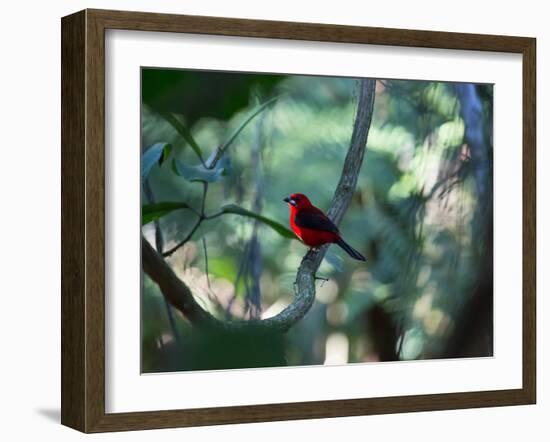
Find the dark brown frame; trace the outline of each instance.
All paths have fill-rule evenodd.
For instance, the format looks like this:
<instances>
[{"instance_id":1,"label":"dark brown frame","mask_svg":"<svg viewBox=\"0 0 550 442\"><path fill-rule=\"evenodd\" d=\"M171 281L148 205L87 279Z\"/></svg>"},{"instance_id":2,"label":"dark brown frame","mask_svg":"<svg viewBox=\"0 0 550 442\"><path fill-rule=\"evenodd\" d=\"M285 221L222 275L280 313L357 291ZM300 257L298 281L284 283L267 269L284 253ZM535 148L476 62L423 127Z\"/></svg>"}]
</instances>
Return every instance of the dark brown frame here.
<instances>
[{"instance_id":1,"label":"dark brown frame","mask_svg":"<svg viewBox=\"0 0 550 442\"><path fill-rule=\"evenodd\" d=\"M62 337L62 394L61 423L84 432L96 432L299 419L527 404L536 402L536 312L535 295L536 273L536 42L534 38L316 24L100 10L84 10L62 19ZM523 61L523 385L520 389L341 400L196 409L105 414L105 314L104 293L105 197L104 46L106 29L117 29L335 42L502 52L522 54Z\"/></svg>"}]
</instances>

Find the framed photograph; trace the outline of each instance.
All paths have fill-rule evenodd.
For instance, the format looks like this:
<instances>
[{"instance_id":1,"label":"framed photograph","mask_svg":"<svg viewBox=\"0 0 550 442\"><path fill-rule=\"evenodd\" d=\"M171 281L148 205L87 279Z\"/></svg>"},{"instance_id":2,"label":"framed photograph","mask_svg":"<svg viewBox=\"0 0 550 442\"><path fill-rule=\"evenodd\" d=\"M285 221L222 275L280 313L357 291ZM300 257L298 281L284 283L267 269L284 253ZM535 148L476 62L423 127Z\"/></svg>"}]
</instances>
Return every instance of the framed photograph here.
<instances>
[{"instance_id":1,"label":"framed photograph","mask_svg":"<svg viewBox=\"0 0 550 442\"><path fill-rule=\"evenodd\" d=\"M84 432L97 432L529 404L536 401L535 300L535 165L535 39L531 38L98 10L87 10L62 18L62 423Z\"/></svg>"}]
</instances>

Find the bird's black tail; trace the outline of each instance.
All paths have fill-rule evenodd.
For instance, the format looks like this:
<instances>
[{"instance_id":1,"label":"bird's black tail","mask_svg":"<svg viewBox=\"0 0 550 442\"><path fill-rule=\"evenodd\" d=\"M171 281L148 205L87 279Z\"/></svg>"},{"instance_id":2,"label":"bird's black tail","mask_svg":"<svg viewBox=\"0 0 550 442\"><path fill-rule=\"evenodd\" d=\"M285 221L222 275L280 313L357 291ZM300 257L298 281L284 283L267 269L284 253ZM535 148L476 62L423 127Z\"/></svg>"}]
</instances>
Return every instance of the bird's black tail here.
<instances>
[{"instance_id":1,"label":"bird's black tail","mask_svg":"<svg viewBox=\"0 0 550 442\"><path fill-rule=\"evenodd\" d=\"M344 250L353 258L357 260L364 261L366 261L366 259L363 255L353 248L342 239L340 237L336 242L337 246L338 245Z\"/></svg>"}]
</instances>

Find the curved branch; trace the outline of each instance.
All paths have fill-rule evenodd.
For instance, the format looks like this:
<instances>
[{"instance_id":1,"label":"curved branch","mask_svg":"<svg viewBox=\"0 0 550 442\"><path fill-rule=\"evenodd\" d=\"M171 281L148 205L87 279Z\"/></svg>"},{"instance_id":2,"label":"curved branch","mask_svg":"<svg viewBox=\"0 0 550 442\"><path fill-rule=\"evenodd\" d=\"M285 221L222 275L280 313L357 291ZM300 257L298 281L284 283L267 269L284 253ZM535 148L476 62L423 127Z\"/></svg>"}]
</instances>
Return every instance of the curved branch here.
<instances>
[{"instance_id":1,"label":"curved branch","mask_svg":"<svg viewBox=\"0 0 550 442\"><path fill-rule=\"evenodd\" d=\"M219 321L202 308L197 302L193 296L191 290L178 278L170 267L164 260L160 254L156 252L146 239L142 235L142 266L144 271L159 287L164 297L192 323L197 326L203 326L207 327L216 326Z\"/></svg>"},{"instance_id":2,"label":"curved branch","mask_svg":"<svg viewBox=\"0 0 550 442\"><path fill-rule=\"evenodd\" d=\"M277 315L271 318L255 321L236 321L222 322L203 309L195 300L189 288L177 277L169 266L142 236L142 252L143 270L158 284L163 295L195 325L202 327L221 328L231 331L255 328L272 332L285 332L305 316L313 304L315 297L315 274L329 246L324 246L317 251L308 251L298 270L296 281L296 297L293 302ZM368 134L372 118L375 93L375 80L361 79L359 85L357 111L350 144L344 163L342 173L327 214L335 224L339 224L351 202L365 153Z\"/></svg>"},{"instance_id":3,"label":"curved branch","mask_svg":"<svg viewBox=\"0 0 550 442\"><path fill-rule=\"evenodd\" d=\"M367 140L373 112L376 80L366 79L360 79L359 88L357 111L349 149L346 156L341 176L327 214L336 225L340 223L351 202L365 154ZM324 246L317 251L310 250L305 256L298 270L296 282L296 290L297 294L294 302L277 315L264 321L266 325L286 331L305 316L313 304L315 297L315 274L325 256L328 246Z\"/></svg>"}]
</instances>

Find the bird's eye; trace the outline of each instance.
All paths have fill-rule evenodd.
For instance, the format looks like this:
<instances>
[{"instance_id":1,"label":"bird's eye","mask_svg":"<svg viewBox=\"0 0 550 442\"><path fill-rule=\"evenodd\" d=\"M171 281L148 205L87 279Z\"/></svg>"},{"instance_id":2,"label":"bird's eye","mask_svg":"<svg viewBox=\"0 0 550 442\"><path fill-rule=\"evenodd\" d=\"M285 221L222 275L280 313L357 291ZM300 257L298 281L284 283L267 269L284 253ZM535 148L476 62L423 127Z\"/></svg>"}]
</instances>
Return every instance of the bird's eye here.
<instances>
[{"instance_id":1,"label":"bird's eye","mask_svg":"<svg viewBox=\"0 0 550 442\"><path fill-rule=\"evenodd\" d=\"M295 197L294 200L296 201L300 201L301 199L301 197L297 196L299 197Z\"/></svg>"}]
</instances>

